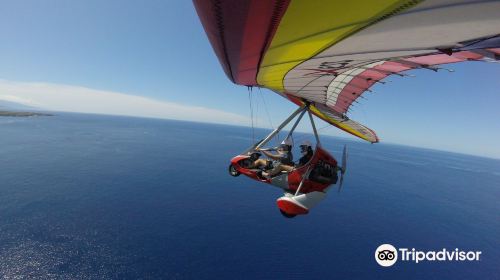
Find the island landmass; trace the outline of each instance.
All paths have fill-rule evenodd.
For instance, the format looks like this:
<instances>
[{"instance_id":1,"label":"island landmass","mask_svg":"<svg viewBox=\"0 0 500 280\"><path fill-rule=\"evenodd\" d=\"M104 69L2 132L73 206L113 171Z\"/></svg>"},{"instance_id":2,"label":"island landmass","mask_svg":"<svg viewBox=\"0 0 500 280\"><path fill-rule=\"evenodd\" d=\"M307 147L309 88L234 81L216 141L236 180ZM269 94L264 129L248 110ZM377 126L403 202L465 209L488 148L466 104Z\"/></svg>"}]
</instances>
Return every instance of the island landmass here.
<instances>
[{"instance_id":1,"label":"island landmass","mask_svg":"<svg viewBox=\"0 0 500 280\"><path fill-rule=\"evenodd\" d=\"M42 116L53 116L52 114L36 112L12 111L0 110L0 117L23 117Z\"/></svg>"}]
</instances>

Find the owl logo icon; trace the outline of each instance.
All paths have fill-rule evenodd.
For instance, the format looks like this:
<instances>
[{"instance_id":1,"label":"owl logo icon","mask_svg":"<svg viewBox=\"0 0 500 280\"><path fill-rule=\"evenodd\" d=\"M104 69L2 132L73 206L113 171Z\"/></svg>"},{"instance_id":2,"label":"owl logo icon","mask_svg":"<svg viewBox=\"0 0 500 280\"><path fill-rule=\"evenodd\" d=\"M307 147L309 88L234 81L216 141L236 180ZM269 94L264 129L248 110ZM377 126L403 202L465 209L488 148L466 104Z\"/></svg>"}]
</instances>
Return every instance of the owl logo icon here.
<instances>
[{"instance_id":1,"label":"owl logo icon","mask_svg":"<svg viewBox=\"0 0 500 280\"><path fill-rule=\"evenodd\" d=\"M392 266L397 260L398 256L397 249L393 246L390 244L381 244L375 251L375 259L380 266L387 267Z\"/></svg>"}]
</instances>

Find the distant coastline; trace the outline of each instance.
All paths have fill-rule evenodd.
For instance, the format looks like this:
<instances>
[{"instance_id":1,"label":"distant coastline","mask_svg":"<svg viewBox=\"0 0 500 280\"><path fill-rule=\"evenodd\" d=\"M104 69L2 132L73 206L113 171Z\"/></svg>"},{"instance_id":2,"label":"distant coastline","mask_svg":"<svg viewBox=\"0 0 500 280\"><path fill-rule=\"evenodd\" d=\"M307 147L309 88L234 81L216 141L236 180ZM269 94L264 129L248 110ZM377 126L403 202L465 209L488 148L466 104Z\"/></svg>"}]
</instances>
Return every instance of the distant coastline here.
<instances>
[{"instance_id":1,"label":"distant coastline","mask_svg":"<svg viewBox=\"0 0 500 280\"><path fill-rule=\"evenodd\" d=\"M16 111L12 111L0 110L0 117L22 117L41 116L54 116L51 114L35 112L28 112Z\"/></svg>"}]
</instances>

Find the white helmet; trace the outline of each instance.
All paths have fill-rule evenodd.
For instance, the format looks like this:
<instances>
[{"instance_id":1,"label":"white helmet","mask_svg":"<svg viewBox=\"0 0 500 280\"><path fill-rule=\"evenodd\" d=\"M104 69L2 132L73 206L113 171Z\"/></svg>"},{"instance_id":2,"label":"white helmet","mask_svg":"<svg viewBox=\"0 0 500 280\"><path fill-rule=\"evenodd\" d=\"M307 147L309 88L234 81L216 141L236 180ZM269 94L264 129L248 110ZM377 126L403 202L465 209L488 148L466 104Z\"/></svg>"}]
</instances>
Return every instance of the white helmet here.
<instances>
[{"instance_id":1,"label":"white helmet","mask_svg":"<svg viewBox=\"0 0 500 280\"><path fill-rule=\"evenodd\" d=\"M292 146L293 145L291 139L287 138L283 140L281 144L282 145Z\"/></svg>"}]
</instances>

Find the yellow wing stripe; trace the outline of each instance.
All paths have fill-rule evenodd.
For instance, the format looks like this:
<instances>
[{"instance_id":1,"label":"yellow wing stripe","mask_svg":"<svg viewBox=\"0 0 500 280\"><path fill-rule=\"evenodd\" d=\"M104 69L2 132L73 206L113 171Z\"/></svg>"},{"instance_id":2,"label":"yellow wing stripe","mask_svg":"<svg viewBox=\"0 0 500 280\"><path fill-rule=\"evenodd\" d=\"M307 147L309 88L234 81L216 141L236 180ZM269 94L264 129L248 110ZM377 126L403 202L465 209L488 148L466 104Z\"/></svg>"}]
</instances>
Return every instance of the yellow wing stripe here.
<instances>
[{"instance_id":1,"label":"yellow wing stripe","mask_svg":"<svg viewBox=\"0 0 500 280\"><path fill-rule=\"evenodd\" d=\"M359 30L377 21L419 1L405 0L355 0L351 1L339 0L322 1L318 0L297 0L290 3L285 14L261 63L257 79L260 85L284 93L283 79L289 71L304 61L309 59L330 46L338 42Z\"/></svg>"},{"instance_id":2,"label":"yellow wing stripe","mask_svg":"<svg viewBox=\"0 0 500 280\"><path fill-rule=\"evenodd\" d=\"M315 107L316 106L310 105L310 111L320 118L337 127L343 130L364 140L374 143L378 142L377 136L371 131L358 123L351 120L347 121L343 121L337 120L327 115ZM363 128L364 132L361 132L357 129L351 126L358 126Z\"/></svg>"}]
</instances>

